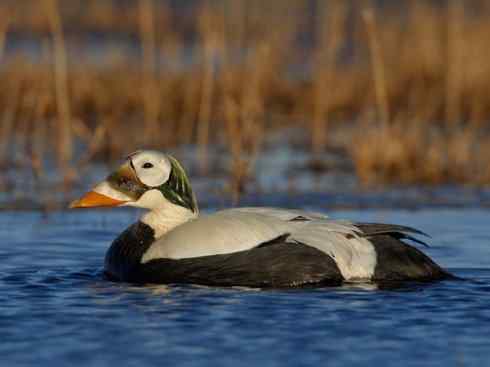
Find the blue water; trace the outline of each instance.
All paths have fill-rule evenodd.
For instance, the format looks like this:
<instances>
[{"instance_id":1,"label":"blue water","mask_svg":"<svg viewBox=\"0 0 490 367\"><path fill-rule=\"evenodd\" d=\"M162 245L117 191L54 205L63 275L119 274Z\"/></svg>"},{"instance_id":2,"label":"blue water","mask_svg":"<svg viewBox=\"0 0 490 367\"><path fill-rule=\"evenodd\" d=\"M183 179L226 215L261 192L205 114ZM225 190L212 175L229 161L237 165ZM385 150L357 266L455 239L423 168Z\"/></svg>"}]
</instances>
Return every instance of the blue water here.
<instances>
[{"instance_id":1,"label":"blue water","mask_svg":"<svg viewBox=\"0 0 490 367\"><path fill-rule=\"evenodd\" d=\"M340 288L279 291L210 288L194 286L138 286L110 282L101 276L103 257L110 241L137 216L131 211L79 211L55 213L45 216L37 212L0 212L0 364L7 366L63 366L72 365L95 366L175 366L366 366L389 365L421 366L485 366L490 364L490 251L489 212L484 210L437 210L417 211L379 210L332 212L331 216L368 221L383 221L413 225L433 235L432 248L424 250L440 263L468 281L449 281L428 285L414 285L392 290L380 290L368 285L345 286Z\"/></svg>"}]
</instances>

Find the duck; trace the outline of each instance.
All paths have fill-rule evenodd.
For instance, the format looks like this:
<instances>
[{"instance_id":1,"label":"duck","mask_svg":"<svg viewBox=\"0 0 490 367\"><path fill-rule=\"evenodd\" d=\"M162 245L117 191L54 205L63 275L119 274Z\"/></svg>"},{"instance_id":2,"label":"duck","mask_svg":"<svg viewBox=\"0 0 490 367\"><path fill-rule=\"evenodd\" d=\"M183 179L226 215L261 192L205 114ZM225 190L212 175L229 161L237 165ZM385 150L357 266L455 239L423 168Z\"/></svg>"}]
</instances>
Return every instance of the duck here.
<instances>
[{"instance_id":1,"label":"duck","mask_svg":"<svg viewBox=\"0 0 490 367\"><path fill-rule=\"evenodd\" d=\"M145 209L138 221L128 227L112 242L105 256L104 272L110 280L142 284L189 284L224 287L278 288L335 286L353 282L375 283L380 282L403 282L408 281L427 282L452 278L451 274L433 261L418 248L427 244L419 238L426 235L422 231L404 225L357 222L330 218L322 213L301 210L266 207L244 207L224 209L211 214L200 214L195 196L186 173L180 163L171 155L152 150L141 150L128 155L122 165L80 198L70 204L70 208L133 207Z\"/></svg>"}]
</instances>

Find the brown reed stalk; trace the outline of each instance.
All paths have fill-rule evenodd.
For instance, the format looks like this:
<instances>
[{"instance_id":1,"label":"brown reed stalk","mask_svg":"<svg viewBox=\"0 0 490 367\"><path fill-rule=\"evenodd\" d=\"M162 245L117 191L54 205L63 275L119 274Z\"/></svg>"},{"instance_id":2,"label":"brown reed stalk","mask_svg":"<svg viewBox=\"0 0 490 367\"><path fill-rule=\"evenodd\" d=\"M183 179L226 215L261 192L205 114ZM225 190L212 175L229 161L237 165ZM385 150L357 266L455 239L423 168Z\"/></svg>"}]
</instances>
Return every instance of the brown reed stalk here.
<instances>
[{"instance_id":1,"label":"brown reed stalk","mask_svg":"<svg viewBox=\"0 0 490 367\"><path fill-rule=\"evenodd\" d=\"M69 170L73 152L72 125L72 121L68 82L68 70L67 55L62 26L62 22L59 10L59 5L57 0L44 0L43 3L49 24L54 47L54 65L55 87L56 101L58 116L58 158L60 166L66 178L70 175Z\"/></svg>"},{"instance_id":2,"label":"brown reed stalk","mask_svg":"<svg viewBox=\"0 0 490 367\"><path fill-rule=\"evenodd\" d=\"M210 7L204 9L203 13L200 20L201 26L200 30L203 43L203 68L201 84L201 98L199 106L197 133L197 143L199 151L199 169L202 175L208 173L208 156L209 132L213 109L213 100L215 93L215 62L218 55L223 55L224 44L220 39L219 23L223 19L212 13ZM221 35L223 34L221 29Z\"/></svg>"},{"instance_id":3,"label":"brown reed stalk","mask_svg":"<svg viewBox=\"0 0 490 367\"><path fill-rule=\"evenodd\" d=\"M46 143L48 138L47 133L46 115L49 104L49 99L47 91L42 86L38 92L36 104L33 115L33 139L30 154L31 166L35 177L39 183L42 179L44 175L43 159L46 154Z\"/></svg>"},{"instance_id":4,"label":"brown reed stalk","mask_svg":"<svg viewBox=\"0 0 490 367\"><path fill-rule=\"evenodd\" d=\"M10 163L10 149L12 146L11 142L15 139L14 134L15 132L13 128L16 122L18 106L20 102L22 78L14 82L7 96L7 100L5 102L5 109L2 113L0 127L0 163L4 165Z\"/></svg>"},{"instance_id":5,"label":"brown reed stalk","mask_svg":"<svg viewBox=\"0 0 490 367\"><path fill-rule=\"evenodd\" d=\"M246 61L246 69L242 83L246 81L241 87L241 92L238 103L230 92L235 88L233 76L230 71L225 72L224 79L225 84L224 99L224 110L227 135L227 142L232 156L229 183L233 204L237 204L247 182L250 178L259 156L263 140L266 133L265 128L265 99L263 93L264 86L267 82L271 64L271 44L270 40L265 40L255 46Z\"/></svg>"},{"instance_id":6,"label":"brown reed stalk","mask_svg":"<svg viewBox=\"0 0 490 367\"><path fill-rule=\"evenodd\" d=\"M87 148L84 154L80 159L78 163L78 169L82 171L88 169L90 163L93 159L95 155L99 152L102 147L104 143L104 140L107 136L107 131L106 122L98 125L92 135Z\"/></svg>"},{"instance_id":7,"label":"brown reed stalk","mask_svg":"<svg viewBox=\"0 0 490 367\"><path fill-rule=\"evenodd\" d=\"M227 146L231 155L231 165L229 177L229 187L232 197L232 203L236 204L239 199L240 192L238 182L238 176L240 176L242 171L242 156L244 141L244 137L241 124L241 106L243 94L243 88L241 94L236 94L237 84L237 69L243 70L241 67L230 65L230 44L236 43L240 49L245 48L246 41L246 35L244 31L246 27L246 21L245 17L247 9L242 0L235 2L235 6L227 10L235 20L236 28L232 28L229 23L225 23L224 40L224 52L222 56L222 61L225 66L222 72L222 76L223 92L222 96L223 116L226 132L226 140Z\"/></svg>"},{"instance_id":8,"label":"brown reed stalk","mask_svg":"<svg viewBox=\"0 0 490 367\"><path fill-rule=\"evenodd\" d=\"M453 126L461 121L461 116L462 101L461 100L463 76L465 48L464 33L465 11L463 1L459 0L449 0L447 8L447 62L446 85L446 108L445 113L446 121Z\"/></svg>"},{"instance_id":9,"label":"brown reed stalk","mask_svg":"<svg viewBox=\"0 0 490 367\"><path fill-rule=\"evenodd\" d=\"M2 61L4 55L8 29L9 29L10 21L10 14L6 11L0 18L0 61Z\"/></svg>"},{"instance_id":10,"label":"brown reed stalk","mask_svg":"<svg viewBox=\"0 0 490 367\"><path fill-rule=\"evenodd\" d=\"M209 133L212 110L213 98L215 86L214 67L213 62L216 49L216 44L212 41L208 40L204 46L205 62L202 80L202 84L201 101L199 110L197 130L197 142L199 149L199 168L201 173L204 174L208 172L208 155Z\"/></svg>"},{"instance_id":11,"label":"brown reed stalk","mask_svg":"<svg viewBox=\"0 0 490 367\"><path fill-rule=\"evenodd\" d=\"M30 64L23 69L29 81L29 89L23 94L21 109L24 113L17 118L26 123L24 124L26 131L21 132L26 138L24 162L28 165L32 172L33 180L33 185L40 185L44 176L43 165L43 160L46 153L45 149L47 141L49 138L47 134L48 127L45 118L48 104L51 97L49 89L52 82L50 79L50 73L43 73L41 77L36 77L34 71L34 65ZM44 39L42 43L42 48L40 64L45 65L49 63L51 51L49 45L49 40ZM17 149L20 150L20 143ZM19 129L17 126L17 131L19 134Z\"/></svg>"},{"instance_id":12,"label":"brown reed stalk","mask_svg":"<svg viewBox=\"0 0 490 367\"><path fill-rule=\"evenodd\" d=\"M155 8L153 0L139 0L139 18L140 34L142 45L142 94L144 114L144 129L143 134L144 140L153 142L154 137L158 136L158 117L161 109L160 102L160 92L158 87L156 57L156 46L154 18Z\"/></svg>"},{"instance_id":13,"label":"brown reed stalk","mask_svg":"<svg viewBox=\"0 0 490 367\"><path fill-rule=\"evenodd\" d=\"M232 198L232 204L234 205L238 202L240 195L240 185L244 170L242 160L243 136L241 132L239 119L240 109L237 103L231 95L225 91L223 104L228 146L229 147L232 159L231 168L229 178L230 181L229 186Z\"/></svg>"},{"instance_id":14,"label":"brown reed stalk","mask_svg":"<svg viewBox=\"0 0 490 367\"><path fill-rule=\"evenodd\" d=\"M193 81L198 78L190 73L191 75L184 79L182 89L183 89L182 96L183 101L182 104L182 110L180 118L178 120L179 125L178 134L178 141L183 144L189 144L192 140L197 118L199 112L200 88L201 90L199 83Z\"/></svg>"},{"instance_id":15,"label":"brown reed stalk","mask_svg":"<svg viewBox=\"0 0 490 367\"><path fill-rule=\"evenodd\" d=\"M388 126L390 119L390 115L388 99L384 60L382 51L378 36L376 19L374 10L372 8L363 10L362 16L365 26L367 32L368 44L370 55L373 79L375 88L376 102L380 119L383 125Z\"/></svg>"},{"instance_id":16,"label":"brown reed stalk","mask_svg":"<svg viewBox=\"0 0 490 367\"><path fill-rule=\"evenodd\" d=\"M34 137L33 131L34 115L36 107L37 98L41 89L41 84L39 78L30 83L30 88L26 90L22 93L20 102L18 120L16 124L16 137L15 144L16 148L14 153L20 156L19 162L24 166L31 168L33 168L32 161L32 145ZM29 64L24 68L29 80L32 73L33 64Z\"/></svg>"},{"instance_id":17,"label":"brown reed stalk","mask_svg":"<svg viewBox=\"0 0 490 367\"><path fill-rule=\"evenodd\" d=\"M14 104L13 110L9 103L7 104L7 108L3 115L2 122L0 126L0 163L5 164L9 146L9 142L11 137L12 128L14 123L14 115L18 96L17 95L19 86L16 84L15 92L12 101ZM9 14L5 12L2 16L0 20L0 61L3 61L3 57L5 48L5 43L10 20Z\"/></svg>"},{"instance_id":18,"label":"brown reed stalk","mask_svg":"<svg viewBox=\"0 0 490 367\"><path fill-rule=\"evenodd\" d=\"M328 2L316 2L321 7L316 22L318 41L316 47L315 63L314 92L314 101L311 132L311 139L312 149L315 154L321 153L327 144L328 114L331 102L331 92L334 88L334 79L332 74L335 73L336 59L343 41L345 41L345 34L344 30L348 7L344 0L337 0Z\"/></svg>"}]
</instances>

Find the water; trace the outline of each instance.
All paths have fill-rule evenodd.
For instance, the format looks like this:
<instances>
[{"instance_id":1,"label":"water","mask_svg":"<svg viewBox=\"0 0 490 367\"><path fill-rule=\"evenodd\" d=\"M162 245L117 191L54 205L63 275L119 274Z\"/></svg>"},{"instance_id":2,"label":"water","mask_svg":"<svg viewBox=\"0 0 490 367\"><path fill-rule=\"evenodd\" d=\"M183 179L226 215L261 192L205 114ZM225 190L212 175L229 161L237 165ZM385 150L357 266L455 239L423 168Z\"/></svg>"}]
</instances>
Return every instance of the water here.
<instances>
[{"instance_id":1,"label":"water","mask_svg":"<svg viewBox=\"0 0 490 367\"><path fill-rule=\"evenodd\" d=\"M169 365L198 366L324 366L366 366L402 364L409 366L488 366L490 359L490 235L488 229L489 211L476 209L427 209L422 211L378 210L332 212L332 216L370 221L385 221L413 225L433 235L432 247L425 251L440 263L468 281L449 281L428 285L413 285L393 290L378 290L367 285L345 286L340 288L278 291L209 288L194 286L153 286L141 287L107 281L101 275L103 257L110 242L137 214L130 211L84 211L60 212L45 217L37 212L0 212L0 345L1 365L12 366L42 365L57 366L75 365L92 366L122 365L137 366Z\"/></svg>"}]
</instances>

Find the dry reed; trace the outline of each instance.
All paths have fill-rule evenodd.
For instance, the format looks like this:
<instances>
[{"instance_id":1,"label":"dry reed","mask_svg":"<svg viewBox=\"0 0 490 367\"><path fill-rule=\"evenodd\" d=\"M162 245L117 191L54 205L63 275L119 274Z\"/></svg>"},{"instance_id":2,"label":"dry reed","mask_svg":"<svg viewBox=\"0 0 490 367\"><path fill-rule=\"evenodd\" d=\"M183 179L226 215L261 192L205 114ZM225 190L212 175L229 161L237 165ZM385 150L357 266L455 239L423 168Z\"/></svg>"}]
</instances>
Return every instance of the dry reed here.
<instances>
[{"instance_id":1,"label":"dry reed","mask_svg":"<svg viewBox=\"0 0 490 367\"><path fill-rule=\"evenodd\" d=\"M157 79L156 50L154 15L154 7L153 0L139 0L140 4L140 29L142 49L142 95L144 115L144 129L142 133L142 140L151 143L158 128L156 125L160 111L160 100L159 96L160 92L158 88Z\"/></svg>"},{"instance_id":2,"label":"dry reed","mask_svg":"<svg viewBox=\"0 0 490 367\"><path fill-rule=\"evenodd\" d=\"M9 28L10 22L10 15L8 11L3 11L5 12L0 13L0 63L3 59L3 57L5 49L6 36Z\"/></svg>"},{"instance_id":3,"label":"dry reed","mask_svg":"<svg viewBox=\"0 0 490 367\"><path fill-rule=\"evenodd\" d=\"M460 123L461 115L461 97L463 77L465 47L464 36L465 10L463 2L459 0L450 0L447 9L448 13L447 18L447 61L446 104L446 111L445 118L447 122L453 125Z\"/></svg>"},{"instance_id":4,"label":"dry reed","mask_svg":"<svg viewBox=\"0 0 490 367\"><path fill-rule=\"evenodd\" d=\"M44 0L46 14L49 20L50 29L53 40L54 48L54 64L55 84L56 102L58 114L58 128L59 132L58 141L58 156L60 165L65 176L65 180L72 178L73 171L69 170L72 158L73 150L73 139L71 110L69 97L67 57L61 19L59 12L57 0Z\"/></svg>"},{"instance_id":5,"label":"dry reed","mask_svg":"<svg viewBox=\"0 0 490 367\"><path fill-rule=\"evenodd\" d=\"M212 13L208 9L204 9L203 14L200 20L200 34L202 35L203 49L203 67L201 79L201 98L199 106L197 133L197 143L199 150L199 161L201 174L206 174L208 170L208 155L209 135L210 125L212 117L213 99L215 92L215 64L220 54L223 55L223 42L220 36L219 24L221 19L219 16Z\"/></svg>"},{"instance_id":6,"label":"dry reed","mask_svg":"<svg viewBox=\"0 0 490 367\"><path fill-rule=\"evenodd\" d=\"M376 100L377 107L380 121L385 125L389 124L390 118L387 85L385 71L384 59L379 41L375 15L373 9L367 9L363 11L362 16L366 26L369 50L370 55Z\"/></svg>"},{"instance_id":7,"label":"dry reed","mask_svg":"<svg viewBox=\"0 0 490 367\"><path fill-rule=\"evenodd\" d=\"M367 185L393 182L412 183L462 182L481 185L490 183L488 151L490 108L490 55L486 44L490 26L486 20L490 10L483 2L468 3L456 0L434 5L423 1L406 2L403 14L394 7L360 7L349 1L312 2L317 8L315 26L311 26L309 4L294 0L280 1L200 2L191 10L173 10L163 2L151 0L124 3L87 1L87 14L79 15L62 0L44 0L40 2L7 2L14 16L8 27L0 28L0 54L8 34L27 30L43 45L48 34L54 42L49 57L53 62L54 74L49 61L33 62L18 54L4 54L0 76L4 89L0 91L0 151L2 162L6 163L15 129L33 136L23 152L41 178L43 158L57 152L62 172L78 157L78 167L97 159L110 160L141 146L164 148L174 145L194 143L198 146L201 171L206 172L211 166L209 150L214 143L230 151L230 188L236 198L252 177L254 165L269 130L287 125L300 127L317 157L333 143L328 131L344 129L345 133L340 145L351 156L361 181ZM136 36L142 51L140 63L127 54L117 55L109 50L101 66L84 60L68 65L67 43L73 42L73 34L83 31L90 32L94 30ZM74 146L79 143L86 148L83 155L74 157ZM56 141L56 150L46 141ZM311 71L306 65L313 60ZM190 48L194 54L189 62Z\"/></svg>"},{"instance_id":8,"label":"dry reed","mask_svg":"<svg viewBox=\"0 0 490 367\"><path fill-rule=\"evenodd\" d=\"M327 147L327 134L331 93L335 79L333 75L338 61L337 59L345 34L348 7L345 1L341 0L327 2L320 2L320 10L316 22L316 35L318 39L317 53L314 55L315 69L314 73L316 77L313 84L314 92L314 108L311 120L312 125L311 130L311 139L312 149L315 154L321 153Z\"/></svg>"}]
</instances>

